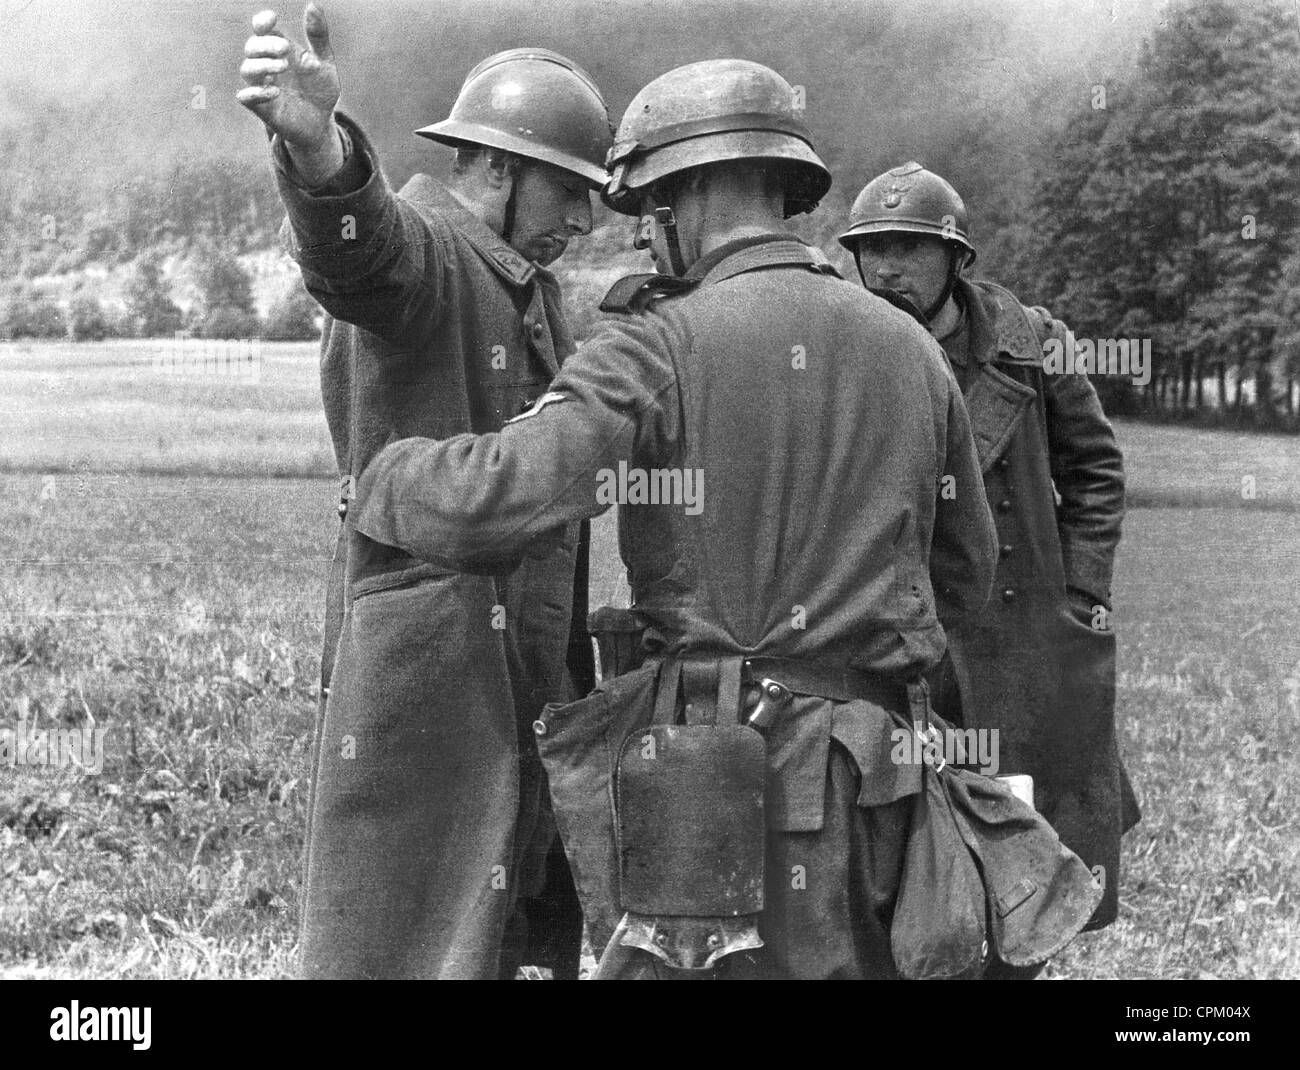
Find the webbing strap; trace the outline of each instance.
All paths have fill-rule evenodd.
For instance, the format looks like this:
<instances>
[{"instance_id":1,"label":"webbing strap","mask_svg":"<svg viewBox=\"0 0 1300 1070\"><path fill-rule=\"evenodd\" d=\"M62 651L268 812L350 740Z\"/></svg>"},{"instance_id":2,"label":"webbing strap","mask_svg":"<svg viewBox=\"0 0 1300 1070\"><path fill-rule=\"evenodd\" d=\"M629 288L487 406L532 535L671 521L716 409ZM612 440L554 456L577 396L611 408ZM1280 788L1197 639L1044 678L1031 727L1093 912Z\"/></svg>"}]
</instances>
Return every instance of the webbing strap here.
<instances>
[{"instance_id":1,"label":"webbing strap","mask_svg":"<svg viewBox=\"0 0 1300 1070\"><path fill-rule=\"evenodd\" d=\"M731 724L739 721L742 666L742 659L738 657L722 659L718 666L717 719L719 724Z\"/></svg>"},{"instance_id":2,"label":"webbing strap","mask_svg":"<svg viewBox=\"0 0 1300 1070\"><path fill-rule=\"evenodd\" d=\"M685 660L669 659L662 665L655 702L654 724L672 724L676 718L676 703L679 685L684 698L686 723L691 725L738 724L742 678L742 658L726 658Z\"/></svg>"},{"instance_id":3,"label":"webbing strap","mask_svg":"<svg viewBox=\"0 0 1300 1070\"><path fill-rule=\"evenodd\" d=\"M714 660L686 661L682 663L682 683L686 709L686 724L712 725L716 723L718 666Z\"/></svg>"},{"instance_id":4,"label":"webbing strap","mask_svg":"<svg viewBox=\"0 0 1300 1070\"><path fill-rule=\"evenodd\" d=\"M681 671L681 662L673 658L664 662L661 668L657 686L654 715L654 724L671 724L675 722L676 712L676 701Z\"/></svg>"}]
</instances>

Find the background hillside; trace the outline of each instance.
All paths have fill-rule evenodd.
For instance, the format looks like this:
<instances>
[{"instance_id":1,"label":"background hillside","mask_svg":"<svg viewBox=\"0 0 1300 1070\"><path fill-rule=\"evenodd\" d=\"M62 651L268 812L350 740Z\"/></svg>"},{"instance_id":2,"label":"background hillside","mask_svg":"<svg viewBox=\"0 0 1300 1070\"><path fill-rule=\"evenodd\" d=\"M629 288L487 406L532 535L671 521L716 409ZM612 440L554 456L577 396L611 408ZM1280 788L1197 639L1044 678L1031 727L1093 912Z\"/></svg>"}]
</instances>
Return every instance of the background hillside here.
<instances>
[{"instance_id":1,"label":"background hillside","mask_svg":"<svg viewBox=\"0 0 1300 1070\"><path fill-rule=\"evenodd\" d=\"M528 43L559 49L586 67L602 86L615 121L642 84L676 64L734 55L770 64L806 91L808 122L837 181L819 211L795 225L851 273L835 238L861 185L887 167L914 158L954 180L966 199L980 256L976 273L1002 281L1029 302L1047 305L1082 337L1148 338L1157 372L1143 391L1121 382L1100 384L1108 408L1295 426L1300 287L1295 186L1300 155L1300 42L1295 9L1281 0L1113 0L1083 4L1054 0L926 0L906 5L860 0L575 0L563 8L501 0L452 0L439 4L334 0L325 4L344 81L343 105L370 131L395 186L421 170L443 175L450 154L411 132L445 115L469 66L492 51ZM238 63L256 4L0 0L0 189L0 337L169 334L181 326L212 336L310 337L316 313L277 246L278 207L260 127L235 101ZM598 234L574 246L559 266L580 333L607 283L639 265L624 222L602 211ZM281 21L297 35L302 5L284 8Z\"/></svg>"}]
</instances>

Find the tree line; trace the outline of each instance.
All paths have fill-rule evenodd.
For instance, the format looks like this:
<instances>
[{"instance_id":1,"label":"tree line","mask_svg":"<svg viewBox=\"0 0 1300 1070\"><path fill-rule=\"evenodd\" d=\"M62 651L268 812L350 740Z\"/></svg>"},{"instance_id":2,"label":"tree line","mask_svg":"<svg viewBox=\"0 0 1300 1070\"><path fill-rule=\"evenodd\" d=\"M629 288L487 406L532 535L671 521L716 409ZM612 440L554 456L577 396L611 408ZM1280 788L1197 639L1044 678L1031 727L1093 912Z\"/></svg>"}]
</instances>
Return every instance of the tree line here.
<instances>
[{"instance_id":1,"label":"tree line","mask_svg":"<svg viewBox=\"0 0 1300 1070\"><path fill-rule=\"evenodd\" d=\"M1095 87L1097 100L1071 116L1034 188L1027 217L1008 228L1015 269L1028 289L1082 337L1150 339L1154 366L1149 382L1138 388L1114 376L1100 384L1109 409L1296 428L1300 349L1300 205L1297 201L1300 155L1300 99L1295 90L1300 66L1300 31L1293 6L1271 1L1245 4L1202 0L1173 7L1140 51L1135 71L1125 84Z\"/></svg>"},{"instance_id":2,"label":"tree line","mask_svg":"<svg viewBox=\"0 0 1300 1070\"><path fill-rule=\"evenodd\" d=\"M479 55L516 42L518 33L576 56L604 86L615 118L644 79L704 53L741 55L771 64L808 89L808 122L837 181L821 210L792 224L847 266L835 241L856 191L873 175L913 157L952 180L967 200L980 257L977 269L1064 320L1080 338L1150 340L1154 365L1150 382L1139 387L1119 376L1097 376L1109 411L1292 427L1300 421L1300 216L1295 197L1300 143L1300 33L1294 8L1281 0L1181 0L1164 9L1114 75L1087 85L1088 61L1063 67L1064 48L1042 21L1014 24L1007 10L987 5L941 6L941 18L887 6L813 0L792 6L749 0L724 7L663 0L652 7L674 33L634 37L637 47L617 61L607 45L630 16L617 5L590 3L580 43L545 19L541 35L513 25L532 16L508 5L411 9L411 43L427 32L458 55ZM161 156L84 175L76 183L55 180L70 128L112 122L54 102L28 112L23 124L0 128L0 233L9 254L0 269L0 334L137 335L182 329L313 334L317 311L300 289L286 296L265 323L256 323L237 255L274 247L282 214L262 147L244 115L228 115L208 154L195 142L206 116L189 114L180 141L158 135ZM409 131L443 111L463 73L457 65L428 65L428 52L412 43L391 57L383 79L354 76L350 108L370 130L395 185L416 169L435 170L428 145ZM89 272L81 291L56 304L36 281L97 266L131 270L125 301L107 308ZM187 260L201 300L181 318L159 266L164 255ZM559 269L588 277L620 242L608 235L572 245ZM357 70L365 69L367 32L389 49L392 37L358 19L352 26ZM1033 76L1017 84L986 57L1008 52Z\"/></svg>"}]
</instances>

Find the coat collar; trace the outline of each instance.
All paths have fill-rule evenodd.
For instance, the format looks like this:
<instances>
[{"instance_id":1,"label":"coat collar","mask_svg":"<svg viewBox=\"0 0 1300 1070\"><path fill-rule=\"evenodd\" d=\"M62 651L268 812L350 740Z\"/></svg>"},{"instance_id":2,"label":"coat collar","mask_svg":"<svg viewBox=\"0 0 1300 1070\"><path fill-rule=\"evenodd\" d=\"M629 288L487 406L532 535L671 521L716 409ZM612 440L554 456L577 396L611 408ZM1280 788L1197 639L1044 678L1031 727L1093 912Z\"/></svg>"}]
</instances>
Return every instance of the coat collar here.
<instances>
[{"instance_id":1,"label":"coat collar","mask_svg":"<svg viewBox=\"0 0 1300 1070\"><path fill-rule=\"evenodd\" d=\"M501 276L517 286L524 286L536 275L549 272L522 256L458 201L444 184L425 174L418 174L410 178L399 194L422 212L432 211L449 219Z\"/></svg>"},{"instance_id":2,"label":"coat collar","mask_svg":"<svg viewBox=\"0 0 1300 1070\"><path fill-rule=\"evenodd\" d=\"M750 271L779 266L803 266L819 272L839 276L827 258L819 249L807 245L794 235L787 233L772 233L734 241L721 246L693 265L686 277L699 280L706 284L714 284Z\"/></svg>"},{"instance_id":3,"label":"coat collar","mask_svg":"<svg viewBox=\"0 0 1300 1070\"><path fill-rule=\"evenodd\" d=\"M1041 366L1043 357L1041 344L1025 309L1010 291L994 283L983 281L973 283L960 278L957 284L958 300L963 305L967 319L970 339L969 351L979 365L984 365L996 358L1004 362Z\"/></svg>"},{"instance_id":4,"label":"coat collar","mask_svg":"<svg viewBox=\"0 0 1300 1070\"><path fill-rule=\"evenodd\" d=\"M959 280L958 285L968 318L969 350L976 364L970 371L965 398L982 472L987 472L1007 448L1019 423L1036 395L1036 390L1004 372L997 364L1041 367L1042 352L1027 313L1010 292L993 283Z\"/></svg>"}]
</instances>

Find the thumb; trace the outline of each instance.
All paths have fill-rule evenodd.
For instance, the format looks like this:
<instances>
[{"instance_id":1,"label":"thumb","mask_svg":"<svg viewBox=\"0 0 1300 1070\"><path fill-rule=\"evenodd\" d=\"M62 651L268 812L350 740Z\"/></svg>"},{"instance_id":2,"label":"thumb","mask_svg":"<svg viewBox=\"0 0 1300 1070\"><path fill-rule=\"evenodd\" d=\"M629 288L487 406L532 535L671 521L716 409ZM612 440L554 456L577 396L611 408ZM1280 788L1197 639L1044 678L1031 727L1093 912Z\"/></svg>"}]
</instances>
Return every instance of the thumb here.
<instances>
[{"instance_id":1,"label":"thumb","mask_svg":"<svg viewBox=\"0 0 1300 1070\"><path fill-rule=\"evenodd\" d=\"M334 56L329 37L329 30L324 11L314 3L308 3L304 15L304 31L310 47L319 59L325 62L333 62Z\"/></svg>"}]
</instances>

